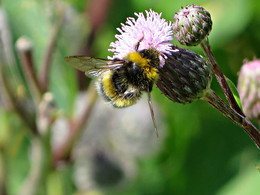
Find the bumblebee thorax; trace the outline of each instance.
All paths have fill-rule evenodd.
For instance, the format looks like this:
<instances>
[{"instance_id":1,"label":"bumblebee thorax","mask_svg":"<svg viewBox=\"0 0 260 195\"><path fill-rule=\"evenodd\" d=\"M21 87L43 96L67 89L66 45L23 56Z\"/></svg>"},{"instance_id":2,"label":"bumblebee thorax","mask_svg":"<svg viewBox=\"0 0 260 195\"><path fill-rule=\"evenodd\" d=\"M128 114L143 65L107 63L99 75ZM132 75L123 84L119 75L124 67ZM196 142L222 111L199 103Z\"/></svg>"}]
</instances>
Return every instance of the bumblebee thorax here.
<instances>
[{"instance_id":1,"label":"bumblebee thorax","mask_svg":"<svg viewBox=\"0 0 260 195\"><path fill-rule=\"evenodd\" d=\"M132 72L130 73L134 76L140 77L138 78L142 80L142 77L144 77L150 80L155 81L156 81L158 77L158 73L157 66L154 65L155 63L158 64L156 60L156 62L154 61L156 57L153 56L151 51L149 50L143 50L139 52L132 52L127 55L125 59L127 62L128 60L128 72ZM142 74L142 76L137 75L139 74ZM148 58L151 57L153 58ZM158 59L159 61L159 56Z\"/></svg>"}]
</instances>

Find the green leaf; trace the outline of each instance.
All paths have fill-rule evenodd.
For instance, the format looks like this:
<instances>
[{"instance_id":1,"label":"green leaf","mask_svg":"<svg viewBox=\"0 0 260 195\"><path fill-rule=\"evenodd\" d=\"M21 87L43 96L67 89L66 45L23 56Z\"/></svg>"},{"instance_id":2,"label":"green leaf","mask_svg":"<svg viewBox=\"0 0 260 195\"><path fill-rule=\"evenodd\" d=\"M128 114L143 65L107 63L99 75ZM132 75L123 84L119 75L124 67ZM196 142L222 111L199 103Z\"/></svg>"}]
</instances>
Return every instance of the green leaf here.
<instances>
[{"instance_id":1,"label":"green leaf","mask_svg":"<svg viewBox=\"0 0 260 195\"><path fill-rule=\"evenodd\" d=\"M235 85L230 79L225 76L225 78L232 92L232 94L233 94L236 101L241 110L243 111L241 102L239 94Z\"/></svg>"}]
</instances>

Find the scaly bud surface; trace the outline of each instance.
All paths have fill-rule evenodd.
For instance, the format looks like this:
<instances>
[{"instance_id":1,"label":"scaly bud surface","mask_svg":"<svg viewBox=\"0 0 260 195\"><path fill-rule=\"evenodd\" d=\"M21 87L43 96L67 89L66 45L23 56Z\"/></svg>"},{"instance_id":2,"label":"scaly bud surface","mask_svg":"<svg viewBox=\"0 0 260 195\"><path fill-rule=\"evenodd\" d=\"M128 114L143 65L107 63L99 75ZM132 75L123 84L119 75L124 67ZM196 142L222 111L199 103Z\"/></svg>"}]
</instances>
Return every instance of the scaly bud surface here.
<instances>
[{"instance_id":1,"label":"scaly bud surface","mask_svg":"<svg viewBox=\"0 0 260 195\"><path fill-rule=\"evenodd\" d=\"M194 5L188 5L185 7L180 9L175 15L173 21L173 28L174 36L182 45L191 46L195 46L197 45L204 39L208 36L212 28L212 22L210 14L203 8L199 6L192 4Z\"/></svg>"},{"instance_id":2,"label":"scaly bud surface","mask_svg":"<svg viewBox=\"0 0 260 195\"><path fill-rule=\"evenodd\" d=\"M193 102L195 100L200 99L204 95L206 91L210 86L211 81L212 77L211 74L211 70L202 56L198 55L192 51L179 48L172 46L172 50L171 54L167 55L167 59L165 62L164 66L159 69L159 78L156 84L157 86L164 95L174 102L182 103L184 104Z\"/></svg>"}]
</instances>

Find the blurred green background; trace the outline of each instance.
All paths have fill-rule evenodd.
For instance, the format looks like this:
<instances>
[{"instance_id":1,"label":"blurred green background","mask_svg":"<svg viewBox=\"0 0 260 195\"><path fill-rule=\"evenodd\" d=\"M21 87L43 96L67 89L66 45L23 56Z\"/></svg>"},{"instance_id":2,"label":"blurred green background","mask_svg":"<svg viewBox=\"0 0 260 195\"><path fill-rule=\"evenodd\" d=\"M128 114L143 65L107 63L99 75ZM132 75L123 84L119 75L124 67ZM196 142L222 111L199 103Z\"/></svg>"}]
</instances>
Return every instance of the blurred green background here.
<instances>
[{"instance_id":1,"label":"blurred green background","mask_svg":"<svg viewBox=\"0 0 260 195\"><path fill-rule=\"evenodd\" d=\"M108 50L110 42L115 41L116 28L121 26L129 16L134 17L134 12L142 12L151 9L162 13L162 17L170 21L181 6L194 3L202 6L211 13L213 24L213 28L209 38L213 52L224 73L228 77L236 84L237 76L244 59L251 60L255 57L260 57L260 0L239 0L235 1L217 0L201 1L145 0L141 1L137 0L101 0L95 1L73 0L55 1L47 0L43 1L35 0L1 0L1 7L5 12L9 27L10 41L10 52L14 52L14 60L8 61L9 70L9 81L15 90L21 87L24 98L30 100L32 96L15 49L15 42L22 36L26 36L33 41L33 58L35 67L39 75L41 74L41 66L50 37L57 18L57 10L62 9L64 13L64 22L52 57L49 90L53 95L59 110L69 119L75 114L75 104L79 91L76 72L63 60L64 56L86 54L104 58L112 55ZM153 99L158 108L160 115L159 129L164 129L163 135L160 141L153 138L150 142L162 142L156 151L149 155L133 156L136 169L133 177L127 179L125 183L119 186L111 184L104 186L98 182L84 191L75 182L75 166L73 162L49 170L44 185L46 190L40 190L38 194L58 195L65 194L92 194L149 195L154 194L201 195L216 194L220 195L259 194L260 188L260 173L258 167L260 163L259 150L245 133L240 128L224 117L205 102L199 101L186 105L175 104L162 95L159 90L155 88L152 93ZM29 159L29 154L31 150L31 136L27 133L26 128L17 116L10 110L5 108L3 100L0 109L0 136L1 158L0 169L8 194L18 194L25 179L28 175L31 165ZM211 87L224 99L222 92L214 77ZM202 55L201 47L191 47L193 51ZM125 172L119 179L124 180L129 173ZM150 147L148 142L142 147ZM153 133L153 126L148 130ZM143 109L149 108L146 104ZM177 42L173 41L176 45L180 46ZM105 166L105 170L111 166ZM111 116L107 115L109 121ZM107 121L97 121L101 123ZM88 147L83 145L79 147Z\"/></svg>"}]
</instances>

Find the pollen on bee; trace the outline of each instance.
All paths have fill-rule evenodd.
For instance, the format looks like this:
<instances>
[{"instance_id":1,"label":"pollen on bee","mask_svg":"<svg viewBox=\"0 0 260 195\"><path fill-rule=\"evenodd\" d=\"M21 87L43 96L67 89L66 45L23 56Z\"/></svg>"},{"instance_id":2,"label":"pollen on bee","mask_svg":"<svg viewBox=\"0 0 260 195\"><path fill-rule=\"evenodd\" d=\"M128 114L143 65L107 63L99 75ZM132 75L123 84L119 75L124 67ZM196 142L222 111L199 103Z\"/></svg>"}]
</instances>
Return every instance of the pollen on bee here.
<instances>
[{"instance_id":1,"label":"pollen on bee","mask_svg":"<svg viewBox=\"0 0 260 195\"><path fill-rule=\"evenodd\" d=\"M127 99L121 99L119 98L115 100L113 105L115 106L113 107L122 108L127 107L135 104L136 103L136 99L131 99L125 100Z\"/></svg>"},{"instance_id":2,"label":"pollen on bee","mask_svg":"<svg viewBox=\"0 0 260 195\"><path fill-rule=\"evenodd\" d=\"M148 61L144 58L137 52L132 52L131 54L130 52L126 58L128 60L139 64L139 65L144 67L148 65Z\"/></svg>"},{"instance_id":3,"label":"pollen on bee","mask_svg":"<svg viewBox=\"0 0 260 195\"><path fill-rule=\"evenodd\" d=\"M128 60L136 63L143 69L145 74L146 74L147 78L156 81L158 77L158 73L156 68L150 66L152 65L149 64L151 60L149 59L147 59L141 56L140 53L136 52L131 52L133 53L129 53L126 58Z\"/></svg>"}]
</instances>

